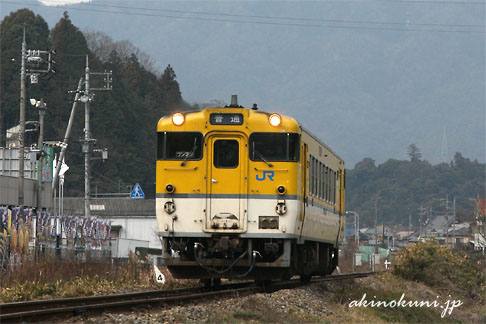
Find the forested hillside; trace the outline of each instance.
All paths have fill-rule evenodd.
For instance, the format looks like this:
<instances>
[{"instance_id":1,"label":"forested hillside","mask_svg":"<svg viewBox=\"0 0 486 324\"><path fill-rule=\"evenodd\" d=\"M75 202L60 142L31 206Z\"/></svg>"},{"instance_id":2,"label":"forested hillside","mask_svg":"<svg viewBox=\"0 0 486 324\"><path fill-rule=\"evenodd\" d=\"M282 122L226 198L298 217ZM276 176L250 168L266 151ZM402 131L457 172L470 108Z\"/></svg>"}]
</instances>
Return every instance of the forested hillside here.
<instances>
[{"instance_id":1,"label":"forested hillside","mask_svg":"<svg viewBox=\"0 0 486 324\"><path fill-rule=\"evenodd\" d=\"M86 53L89 57L91 71L113 70L113 91L97 92L91 107L91 123L92 137L98 139L98 148L107 148L109 153L108 161L94 160L92 172L92 193L127 192L134 183L139 182L148 197L153 197L155 176L155 129L157 120L166 113L191 108L182 98L174 70L169 64L163 73L157 73L150 57L126 41L114 42L109 35L98 32L83 33L74 25L66 12L51 31L42 17L25 8L5 17L0 26L1 35L0 146L5 144L5 130L18 124L19 116L20 68L20 54L23 24L25 23L27 48L46 50L55 48L57 52L55 76L41 77L38 84L27 83L27 98L44 98L47 105L45 139L56 141L63 139L74 97L68 90L75 90L80 79L84 74ZM375 212L375 200L379 224L383 221L387 224L408 224L408 216L411 212L414 226L418 221L418 208L422 205L435 213L444 213L445 207L440 199L448 197L451 205L455 196L459 215L470 209L471 203L470 199L485 194L485 165L468 159L457 153L451 163L434 165L422 160L418 150L415 146L411 152L411 161L389 160L377 166L372 158L365 158L347 173L347 209L359 212L363 225L372 225ZM84 120L84 105L79 103L66 161L70 167L65 184L66 196L82 196L84 192L84 165L79 138L83 136ZM35 108L26 104L26 120L38 120L38 114Z\"/></svg>"},{"instance_id":2,"label":"forested hillside","mask_svg":"<svg viewBox=\"0 0 486 324\"><path fill-rule=\"evenodd\" d=\"M155 162L155 137L156 123L161 116L171 111L188 109L189 105L183 101L174 70L168 65L163 74L159 76L152 72L146 55L126 41L122 44L107 41L100 44L95 42L95 34L88 35L95 52L105 54L100 58L90 50L86 37L70 20L68 13L64 14L57 24L50 30L42 17L27 9L21 9L4 18L0 25L1 35L0 146L5 146L5 130L18 124L19 120L20 61L23 23L25 24L27 49L56 50L56 75L40 76L38 84L31 84L27 80L27 98L43 98L47 104L45 135L45 141L62 141L64 136L75 94L67 92L76 89L80 78L84 77L86 57L88 53L90 70L94 72L113 70L113 90L97 92L91 106L91 136L97 140L97 148L108 148L109 159L104 163L100 159L92 161L92 193L127 191L138 181L148 197L154 196ZM66 175L65 196L82 196L84 192L84 161L79 140L83 135L84 121L84 104L80 103L77 108L74 124L66 159L70 169ZM26 101L26 120L38 120L38 111ZM96 76L92 76L93 87L99 81ZM94 153L93 158L101 157Z\"/></svg>"},{"instance_id":3,"label":"forested hillside","mask_svg":"<svg viewBox=\"0 0 486 324\"><path fill-rule=\"evenodd\" d=\"M127 39L151 55L162 70L169 63L175 68L185 99L191 102L227 100L231 94L238 94L239 103L250 108L254 102L262 109L280 112L295 118L337 152L352 167L364 157L370 156L381 164L389 158L406 159L404 147L415 142L422 150L424 158L434 164L451 161L456 151L485 163L485 82L486 78L485 27L486 16L484 1L403 1L369 0L334 1L203 1L143 0L93 0L65 6L44 6L36 0L2 1L3 16L25 5L42 15L51 28L68 9L72 21L83 30L104 31L116 40Z\"/></svg>"},{"instance_id":4,"label":"forested hillside","mask_svg":"<svg viewBox=\"0 0 486 324\"><path fill-rule=\"evenodd\" d=\"M364 226L373 226L376 201L377 223L391 225L397 224L408 225L410 212L412 219L412 226L419 225L419 209L421 205L424 210L423 223L427 222L427 219L439 214L445 215L446 199L448 199L449 213L453 214L454 197L456 201L457 220L470 220L472 213L472 205L476 196L485 197L485 187L486 165L463 157L460 153L456 153L454 159L450 164L444 163L436 165L432 165L427 161L420 160L419 156L412 156L410 161L403 161L391 159L376 167L374 159L366 158L356 164L355 168L347 171L346 198L346 209L357 212L360 216L360 223Z\"/></svg>"}]
</instances>

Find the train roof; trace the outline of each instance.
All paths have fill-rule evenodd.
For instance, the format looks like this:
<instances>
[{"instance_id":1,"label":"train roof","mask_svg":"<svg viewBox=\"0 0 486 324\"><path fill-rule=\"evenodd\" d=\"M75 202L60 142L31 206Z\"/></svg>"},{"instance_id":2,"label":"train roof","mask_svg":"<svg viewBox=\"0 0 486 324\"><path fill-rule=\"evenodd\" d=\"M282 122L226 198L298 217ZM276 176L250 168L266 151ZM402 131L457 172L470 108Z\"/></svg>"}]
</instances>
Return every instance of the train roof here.
<instances>
[{"instance_id":1,"label":"train roof","mask_svg":"<svg viewBox=\"0 0 486 324\"><path fill-rule=\"evenodd\" d=\"M319 144L323 146L330 152L343 162L345 161L328 146L323 142L316 136L306 128L302 126L303 125L299 123L300 127L302 130L302 132L305 132L311 137L318 142L319 142Z\"/></svg>"}]
</instances>

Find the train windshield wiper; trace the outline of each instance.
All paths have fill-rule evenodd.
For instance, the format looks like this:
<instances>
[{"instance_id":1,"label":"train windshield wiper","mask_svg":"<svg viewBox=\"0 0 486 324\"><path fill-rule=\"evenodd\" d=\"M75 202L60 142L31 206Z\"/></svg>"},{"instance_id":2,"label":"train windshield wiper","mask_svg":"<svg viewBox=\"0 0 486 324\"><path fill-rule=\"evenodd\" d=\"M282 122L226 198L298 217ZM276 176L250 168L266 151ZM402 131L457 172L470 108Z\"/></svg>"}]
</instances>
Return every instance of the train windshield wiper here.
<instances>
[{"instance_id":1,"label":"train windshield wiper","mask_svg":"<svg viewBox=\"0 0 486 324\"><path fill-rule=\"evenodd\" d=\"M261 158L263 162L265 162L269 167L273 167L273 164L267 161L258 151L254 149L255 150L253 150L256 155L257 153L257 156Z\"/></svg>"},{"instance_id":2,"label":"train windshield wiper","mask_svg":"<svg viewBox=\"0 0 486 324\"><path fill-rule=\"evenodd\" d=\"M197 138L195 138L194 141L194 145L190 153L189 151L189 155L188 153L182 162L181 165L182 166L184 166L189 156L193 156L197 148Z\"/></svg>"}]
</instances>

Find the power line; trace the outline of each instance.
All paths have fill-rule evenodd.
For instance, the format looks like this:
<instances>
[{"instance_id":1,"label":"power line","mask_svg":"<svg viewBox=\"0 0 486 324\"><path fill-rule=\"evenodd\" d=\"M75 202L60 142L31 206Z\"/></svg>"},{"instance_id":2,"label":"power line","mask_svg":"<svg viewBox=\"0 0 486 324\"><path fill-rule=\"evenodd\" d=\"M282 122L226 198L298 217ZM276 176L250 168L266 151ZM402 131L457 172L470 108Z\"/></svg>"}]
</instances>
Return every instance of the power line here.
<instances>
[{"instance_id":1,"label":"power line","mask_svg":"<svg viewBox=\"0 0 486 324\"><path fill-rule=\"evenodd\" d=\"M480 1L439 1L431 0L433 1L421 0L371 0L374 1L378 2L397 3L407 3L428 4L453 4L458 5L456 4L463 5L485 5L486 3L486 2Z\"/></svg>"},{"instance_id":2,"label":"power line","mask_svg":"<svg viewBox=\"0 0 486 324\"><path fill-rule=\"evenodd\" d=\"M337 4L345 3L366 4L376 2L383 2L388 4L401 3L424 4L440 4L463 5L486 5L486 1L461 1L429 0L307 0L307 2L324 3L339 3ZM53 3L57 2L64 5L65 1L61 0L50 0L48 1ZM160 3L160 0L146 0L143 2ZM105 2L114 2L117 0L105 0ZM227 1L221 0L218 2L225 2ZM290 2L293 0L286 0ZM283 0L278 2L284 2ZM231 2L230 0L226 2Z\"/></svg>"},{"instance_id":3,"label":"power line","mask_svg":"<svg viewBox=\"0 0 486 324\"><path fill-rule=\"evenodd\" d=\"M135 10L166 12L188 14L221 16L233 17L248 18L269 19L282 20L305 21L315 21L322 22L343 23L366 24L388 25L415 26L423 26L454 27L461 27L482 28L486 27L486 25L458 24L423 23L401 22L380 22L368 21L350 20L328 19L294 17L263 16L261 15L245 15L237 14L221 13L198 11L192 11L174 10L154 8L138 7L111 5L87 3L80 3L79 5L91 7L98 7L113 8ZM62 1L51 1L54 2L65 3Z\"/></svg>"},{"instance_id":4,"label":"power line","mask_svg":"<svg viewBox=\"0 0 486 324\"><path fill-rule=\"evenodd\" d=\"M123 9L136 10L167 12L189 14L208 15L221 16L245 18L270 19L281 20L304 21L330 22L335 23L371 24L383 25L418 26L454 27L461 27L484 28L486 27L486 25L456 24L425 23L397 22L380 22L370 21L350 20L328 19L311 18L289 17L268 16L254 15L247 15L209 12L193 11L172 10L164 9L140 7L121 6L113 5L101 5L89 3L80 3L80 5L95 7L102 7Z\"/></svg>"},{"instance_id":5,"label":"power line","mask_svg":"<svg viewBox=\"0 0 486 324\"><path fill-rule=\"evenodd\" d=\"M429 29L405 28L380 27L360 26L350 26L328 25L315 24L293 23L285 23L261 21L236 20L216 18L191 17L168 15L162 15L146 13L132 13L120 11L114 11L98 9L93 9L79 8L67 6L61 7L49 7L47 8L66 10L66 9L73 10L93 12L98 12L116 14L121 14L131 16L137 16L156 17L174 19L197 20L201 21L222 22L239 23L263 25L286 26L320 28L337 29L360 30L372 30L395 31L411 32L414 31L448 33L460 33L481 34L485 34L486 31L468 30ZM24 4L24 3L13 1L3 1L4 3L19 4ZM45 6L38 4L29 4L32 6L45 7Z\"/></svg>"}]
</instances>

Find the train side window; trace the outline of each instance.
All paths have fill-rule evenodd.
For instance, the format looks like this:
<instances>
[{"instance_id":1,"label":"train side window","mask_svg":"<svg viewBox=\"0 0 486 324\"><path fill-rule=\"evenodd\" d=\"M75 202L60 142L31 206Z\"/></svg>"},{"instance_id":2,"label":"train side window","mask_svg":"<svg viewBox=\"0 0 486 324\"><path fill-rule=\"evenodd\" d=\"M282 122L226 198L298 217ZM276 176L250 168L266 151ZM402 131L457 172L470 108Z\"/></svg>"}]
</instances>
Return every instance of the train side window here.
<instances>
[{"instance_id":1,"label":"train side window","mask_svg":"<svg viewBox=\"0 0 486 324\"><path fill-rule=\"evenodd\" d=\"M315 194L314 193L314 189L313 186L314 182L313 178L314 160L313 156L311 154L310 157L310 161L309 176L310 180L309 182L310 186L309 190L311 195Z\"/></svg>"},{"instance_id":2,"label":"train side window","mask_svg":"<svg viewBox=\"0 0 486 324\"><path fill-rule=\"evenodd\" d=\"M314 178L313 182L314 190L314 196L317 196L317 188L316 184L317 172L316 173L317 167L317 162L318 162L316 158L314 158L314 162L313 173L314 175L313 180Z\"/></svg>"},{"instance_id":3,"label":"train side window","mask_svg":"<svg viewBox=\"0 0 486 324\"><path fill-rule=\"evenodd\" d=\"M239 145L237 140L230 140L222 139L214 141L214 152L213 163L216 168L236 168L239 164Z\"/></svg>"},{"instance_id":4,"label":"train side window","mask_svg":"<svg viewBox=\"0 0 486 324\"><path fill-rule=\"evenodd\" d=\"M329 202L332 203L332 197L333 193L332 188L333 172L333 170L331 169L329 169Z\"/></svg>"},{"instance_id":5,"label":"train side window","mask_svg":"<svg viewBox=\"0 0 486 324\"><path fill-rule=\"evenodd\" d=\"M316 186L316 158L314 157L312 157L312 193L315 197L317 189Z\"/></svg>"},{"instance_id":6,"label":"train side window","mask_svg":"<svg viewBox=\"0 0 486 324\"><path fill-rule=\"evenodd\" d=\"M325 186L324 182L325 178L325 166L324 162L321 166L321 185L322 189L321 194L321 199L324 200L325 198Z\"/></svg>"},{"instance_id":7,"label":"train side window","mask_svg":"<svg viewBox=\"0 0 486 324\"><path fill-rule=\"evenodd\" d=\"M338 174L336 170L335 173L335 182L337 186L337 183L339 180ZM334 200L335 204L337 200L337 198L336 200L337 196L337 194L335 191Z\"/></svg>"},{"instance_id":8,"label":"train side window","mask_svg":"<svg viewBox=\"0 0 486 324\"><path fill-rule=\"evenodd\" d=\"M329 201L329 169L326 165L325 178L325 200L328 201Z\"/></svg>"},{"instance_id":9,"label":"train side window","mask_svg":"<svg viewBox=\"0 0 486 324\"><path fill-rule=\"evenodd\" d=\"M325 164L321 163L320 164L320 168L319 166L320 174L319 184L320 186L320 195L319 195L322 200L323 197L323 188L324 190L323 183L323 175L324 177L323 165Z\"/></svg>"},{"instance_id":10,"label":"train side window","mask_svg":"<svg viewBox=\"0 0 486 324\"><path fill-rule=\"evenodd\" d=\"M335 203L336 183L336 176L335 178L336 172L334 171L332 171L331 184L331 200L333 204Z\"/></svg>"},{"instance_id":11,"label":"train side window","mask_svg":"<svg viewBox=\"0 0 486 324\"><path fill-rule=\"evenodd\" d=\"M158 132L157 139L157 160L200 160L202 157L202 145L203 137L202 133L196 132Z\"/></svg>"},{"instance_id":12,"label":"train side window","mask_svg":"<svg viewBox=\"0 0 486 324\"><path fill-rule=\"evenodd\" d=\"M326 166L324 163L323 168L323 177L322 181L323 185L323 194L322 199L325 200L326 200L326 181L325 183L326 177Z\"/></svg>"},{"instance_id":13,"label":"train side window","mask_svg":"<svg viewBox=\"0 0 486 324\"><path fill-rule=\"evenodd\" d=\"M332 191L333 187L333 183L332 185L333 179L333 171L331 168L329 171L329 202L332 202L333 190Z\"/></svg>"},{"instance_id":14,"label":"train side window","mask_svg":"<svg viewBox=\"0 0 486 324\"><path fill-rule=\"evenodd\" d=\"M328 201L331 202L332 190L332 186L331 181L332 183L332 179L331 175L332 171L329 167L328 174Z\"/></svg>"}]
</instances>

